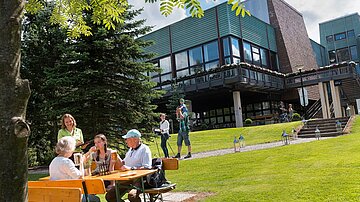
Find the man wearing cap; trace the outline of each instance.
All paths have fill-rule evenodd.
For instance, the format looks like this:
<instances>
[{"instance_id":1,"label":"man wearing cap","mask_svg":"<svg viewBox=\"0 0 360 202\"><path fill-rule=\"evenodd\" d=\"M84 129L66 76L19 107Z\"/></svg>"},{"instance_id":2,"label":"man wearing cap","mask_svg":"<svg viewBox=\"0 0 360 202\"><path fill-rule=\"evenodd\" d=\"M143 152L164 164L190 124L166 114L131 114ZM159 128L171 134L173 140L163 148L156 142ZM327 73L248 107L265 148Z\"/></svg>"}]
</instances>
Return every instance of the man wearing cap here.
<instances>
[{"instance_id":1,"label":"man wearing cap","mask_svg":"<svg viewBox=\"0 0 360 202\"><path fill-rule=\"evenodd\" d=\"M127 152L123 161L123 165L120 169L123 171L131 170L144 169L150 169L152 165L152 161L151 152L147 145L141 143L141 133L135 129L130 129L126 135L122 136L125 140L129 148L128 152ZM128 197L129 201L134 202L141 201L139 196L140 192L135 189L133 189L128 192ZM108 191L105 197L108 202L116 201L116 193L115 188ZM132 184L139 187L141 184L139 180L131 183ZM127 189L121 189L119 190L122 195L126 193Z\"/></svg>"}]
</instances>

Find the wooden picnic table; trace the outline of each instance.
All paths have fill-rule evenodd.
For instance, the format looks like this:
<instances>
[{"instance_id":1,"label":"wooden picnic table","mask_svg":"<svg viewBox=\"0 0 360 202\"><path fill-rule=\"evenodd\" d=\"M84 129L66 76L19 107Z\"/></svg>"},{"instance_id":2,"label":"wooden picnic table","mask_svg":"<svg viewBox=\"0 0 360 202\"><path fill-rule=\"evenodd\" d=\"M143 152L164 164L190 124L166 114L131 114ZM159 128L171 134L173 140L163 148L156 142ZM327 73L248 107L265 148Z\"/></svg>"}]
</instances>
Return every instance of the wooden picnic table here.
<instances>
[{"instance_id":1,"label":"wooden picnic table","mask_svg":"<svg viewBox=\"0 0 360 202\"><path fill-rule=\"evenodd\" d=\"M158 170L154 169L151 169L153 170L138 170L124 171L116 170L111 172L111 174L105 175L86 176L85 175L84 180L89 179L100 178L104 180L113 180L115 181L116 193L116 197L118 202L122 201L121 200L121 197L119 191L120 187L125 187L123 186L129 183L127 182L131 182L138 179L141 179L141 187L136 187L132 186L128 188L135 188L141 191L144 195L144 200L146 199L145 192L144 181L143 177L156 172ZM41 181L45 181L50 180L50 176L49 176L38 179Z\"/></svg>"}]
</instances>

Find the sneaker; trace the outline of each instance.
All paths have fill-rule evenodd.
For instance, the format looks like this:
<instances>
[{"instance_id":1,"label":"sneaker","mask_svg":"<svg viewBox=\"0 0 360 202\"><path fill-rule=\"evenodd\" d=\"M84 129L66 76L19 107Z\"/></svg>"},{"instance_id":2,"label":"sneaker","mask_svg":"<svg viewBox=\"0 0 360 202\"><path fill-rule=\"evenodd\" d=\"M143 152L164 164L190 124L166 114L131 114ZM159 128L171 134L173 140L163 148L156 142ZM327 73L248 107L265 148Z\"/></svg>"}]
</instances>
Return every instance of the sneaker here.
<instances>
[{"instance_id":1,"label":"sneaker","mask_svg":"<svg viewBox=\"0 0 360 202\"><path fill-rule=\"evenodd\" d=\"M185 156L184 159L191 158L191 153L187 153L189 154Z\"/></svg>"},{"instance_id":2,"label":"sneaker","mask_svg":"<svg viewBox=\"0 0 360 202\"><path fill-rule=\"evenodd\" d=\"M180 158L180 156L181 158L180 153L176 153L178 154L172 158Z\"/></svg>"}]
</instances>

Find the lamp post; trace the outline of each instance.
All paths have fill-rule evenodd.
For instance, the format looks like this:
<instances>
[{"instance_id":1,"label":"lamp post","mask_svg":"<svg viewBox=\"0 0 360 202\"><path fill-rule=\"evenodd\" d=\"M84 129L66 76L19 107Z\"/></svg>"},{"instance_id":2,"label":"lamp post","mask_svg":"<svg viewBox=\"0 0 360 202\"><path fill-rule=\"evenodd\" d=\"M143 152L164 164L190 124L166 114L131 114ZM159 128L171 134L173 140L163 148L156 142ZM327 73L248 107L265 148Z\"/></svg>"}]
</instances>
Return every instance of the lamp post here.
<instances>
[{"instance_id":1,"label":"lamp post","mask_svg":"<svg viewBox=\"0 0 360 202\"><path fill-rule=\"evenodd\" d=\"M302 67L299 67L298 70L299 70L301 85L302 97L303 103L302 107L303 105L304 115L304 119L306 119L306 111L305 96L303 84L302 71Z\"/></svg>"},{"instance_id":2,"label":"lamp post","mask_svg":"<svg viewBox=\"0 0 360 202\"><path fill-rule=\"evenodd\" d=\"M321 133L317 125L316 128L315 133L315 137L318 141L320 139L321 135Z\"/></svg>"},{"instance_id":3,"label":"lamp post","mask_svg":"<svg viewBox=\"0 0 360 202\"><path fill-rule=\"evenodd\" d=\"M346 112L346 116L349 117L350 117L351 113L350 115L350 108L348 104L347 103Z\"/></svg>"}]
</instances>

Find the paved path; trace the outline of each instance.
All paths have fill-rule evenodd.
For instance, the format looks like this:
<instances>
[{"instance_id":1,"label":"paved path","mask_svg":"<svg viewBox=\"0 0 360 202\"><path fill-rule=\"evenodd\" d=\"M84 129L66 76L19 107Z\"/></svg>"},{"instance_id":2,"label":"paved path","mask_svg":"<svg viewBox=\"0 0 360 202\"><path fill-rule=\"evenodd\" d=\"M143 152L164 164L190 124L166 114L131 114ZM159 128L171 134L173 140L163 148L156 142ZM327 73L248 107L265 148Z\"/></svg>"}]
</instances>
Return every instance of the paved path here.
<instances>
[{"instance_id":1,"label":"paved path","mask_svg":"<svg viewBox=\"0 0 360 202\"><path fill-rule=\"evenodd\" d=\"M188 159L185 159L181 158L181 160L188 160L200 158L204 158L206 157L223 155L227 154L234 153L234 148L230 148L232 149L225 149L210 151L196 153L192 154L192 158ZM277 142L266 143L253 145L246 146L240 149L240 152L246 152L250 151L257 150L272 148L282 146L284 146L284 144L281 140ZM298 138L300 139L292 140L290 141L290 145L293 144L297 144L309 142L314 141L317 139L315 138ZM324 137L319 140L324 139L333 138L331 137Z\"/></svg>"}]
</instances>

